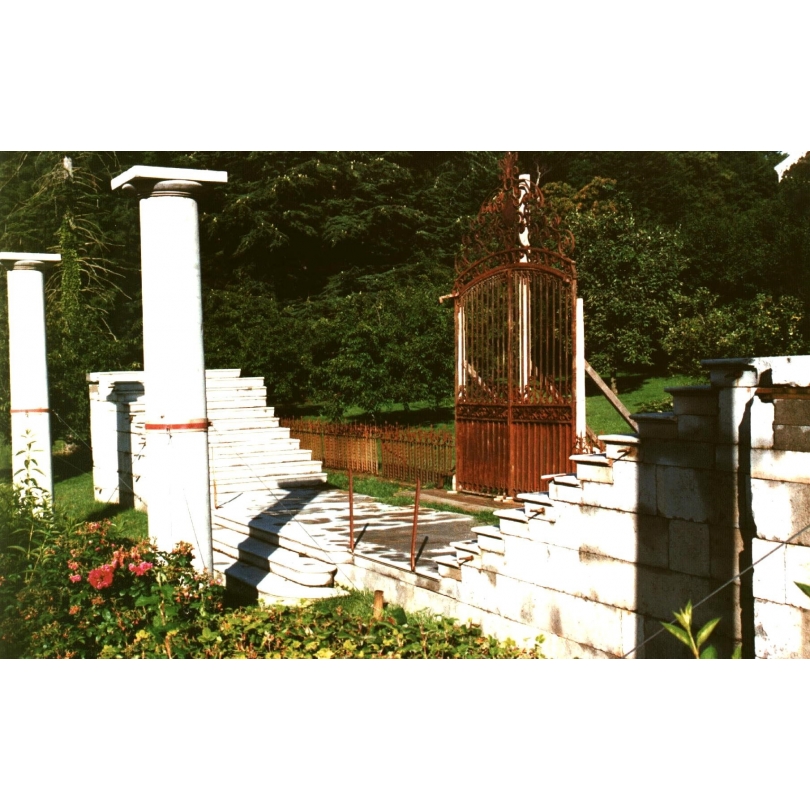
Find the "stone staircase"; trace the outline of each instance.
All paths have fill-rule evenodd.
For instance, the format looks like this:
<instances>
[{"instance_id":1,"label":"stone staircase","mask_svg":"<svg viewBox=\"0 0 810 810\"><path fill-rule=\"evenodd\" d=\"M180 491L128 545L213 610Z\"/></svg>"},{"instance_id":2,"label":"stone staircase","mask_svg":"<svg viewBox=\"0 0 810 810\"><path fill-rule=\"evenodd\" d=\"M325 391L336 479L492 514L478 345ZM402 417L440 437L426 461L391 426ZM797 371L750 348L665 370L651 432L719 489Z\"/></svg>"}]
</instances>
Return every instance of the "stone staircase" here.
<instances>
[{"instance_id":1,"label":"stone staircase","mask_svg":"<svg viewBox=\"0 0 810 810\"><path fill-rule=\"evenodd\" d=\"M720 561L733 558L730 548L719 553L714 538L736 536L735 498L732 488L736 468L737 440L729 425L739 425L745 403L753 396L751 387L715 385L668 388L675 402L671 413L635 414L637 434L599 436L605 451L571 456L577 472L550 477L547 491L517 494L515 506L496 510L498 527L475 527L475 540L451 544L455 552L437 561L447 588L461 600L509 621L525 622L557 636L561 655L619 655L631 648L645 621L650 632L690 599L709 592L719 572ZM643 593L646 603L640 605L635 566L640 563L660 572L662 593Z\"/></svg>"},{"instance_id":2,"label":"stone staircase","mask_svg":"<svg viewBox=\"0 0 810 810\"><path fill-rule=\"evenodd\" d=\"M266 389L263 378L241 378L239 370L223 370L208 373L206 382L209 429L209 459L213 510L232 495L323 484L327 480L321 462L312 460L311 451L301 450L297 439L291 439L289 429L280 427L273 408L266 405Z\"/></svg>"}]
</instances>

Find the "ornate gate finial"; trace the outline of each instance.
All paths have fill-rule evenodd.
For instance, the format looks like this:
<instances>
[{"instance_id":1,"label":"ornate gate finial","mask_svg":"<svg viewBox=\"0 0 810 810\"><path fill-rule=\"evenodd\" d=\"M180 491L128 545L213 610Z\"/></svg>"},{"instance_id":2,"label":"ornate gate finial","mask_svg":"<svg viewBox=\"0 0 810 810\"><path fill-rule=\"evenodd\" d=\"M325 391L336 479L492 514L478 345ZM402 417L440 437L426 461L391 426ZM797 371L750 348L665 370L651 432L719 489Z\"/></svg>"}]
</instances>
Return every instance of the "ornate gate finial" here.
<instances>
[{"instance_id":1,"label":"ornate gate finial","mask_svg":"<svg viewBox=\"0 0 810 810\"><path fill-rule=\"evenodd\" d=\"M456 291L480 274L506 264L531 263L555 268L569 275L574 272L571 257L574 247L574 236L569 230L560 228L561 219L546 210L544 197L539 186L530 180L528 184L520 182L517 152L507 152L501 162L501 188L491 199L483 204L467 235L462 240L462 247L456 259ZM523 231L528 237L528 245L521 245L520 235Z\"/></svg>"}]
</instances>

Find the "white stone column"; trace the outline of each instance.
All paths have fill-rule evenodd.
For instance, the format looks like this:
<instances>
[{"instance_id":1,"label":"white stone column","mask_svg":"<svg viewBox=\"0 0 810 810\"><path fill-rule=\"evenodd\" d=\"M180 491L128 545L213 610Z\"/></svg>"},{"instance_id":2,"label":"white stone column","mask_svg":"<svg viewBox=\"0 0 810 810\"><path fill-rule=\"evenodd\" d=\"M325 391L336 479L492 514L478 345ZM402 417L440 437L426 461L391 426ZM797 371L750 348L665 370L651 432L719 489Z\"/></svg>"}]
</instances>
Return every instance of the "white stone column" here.
<instances>
[{"instance_id":1,"label":"white stone column","mask_svg":"<svg viewBox=\"0 0 810 810\"><path fill-rule=\"evenodd\" d=\"M577 438L581 441L580 446L584 448L587 437L586 418L585 374L584 327L584 303L582 298L576 298L576 307L575 360L574 368L575 380L575 404L576 410L575 417Z\"/></svg>"},{"instance_id":2,"label":"white stone column","mask_svg":"<svg viewBox=\"0 0 810 810\"><path fill-rule=\"evenodd\" d=\"M518 303L519 338L519 386L522 396L526 396L526 389L529 384L531 372L531 309L529 281L527 276L519 276ZM524 210L523 199L528 192L530 187L531 178L529 174L523 174L519 176L520 186L520 193L519 210L522 217ZM519 233L520 245L526 248L530 247L528 228L522 228ZM528 256L524 253L520 259L520 263L528 263Z\"/></svg>"},{"instance_id":3,"label":"white stone column","mask_svg":"<svg viewBox=\"0 0 810 810\"><path fill-rule=\"evenodd\" d=\"M111 181L113 189L121 188L140 197L143 322L148 484L146 496L150 536L162 550L171 550L179 541L189 542L194 550L196 567L213 572L209 480L208 427L203 346L198 210L195 196L208 184L227 182L227 172L191 170L136 166Z\"/></svg>"},{"instance_id":4,"label":"white stone column","mask_svg":"<svg viewBox=\"0 0 810 810\"><path fill-rule=\"evenodd\" d=\"M14 261L13 269L7 273L8 287L10 373L10 398L13 484L30 490L36 498L53 502L52 451L48 387L43 273L42 269L49 263L61 261L61 254L11 253L0 253L0 261Z\"/></svg>"}]
</instances>

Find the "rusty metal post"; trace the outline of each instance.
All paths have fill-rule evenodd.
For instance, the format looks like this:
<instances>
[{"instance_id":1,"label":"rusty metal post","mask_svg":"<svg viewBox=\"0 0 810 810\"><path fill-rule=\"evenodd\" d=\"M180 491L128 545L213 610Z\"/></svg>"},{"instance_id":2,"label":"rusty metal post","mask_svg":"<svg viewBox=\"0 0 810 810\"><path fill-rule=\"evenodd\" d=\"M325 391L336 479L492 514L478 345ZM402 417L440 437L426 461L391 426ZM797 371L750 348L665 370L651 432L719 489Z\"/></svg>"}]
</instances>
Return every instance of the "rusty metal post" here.
<instances>
[{"instance_id":1,"label":"rusty metal post","mask_svg":"<svg viewBox=\"0 0 810 810\"><path fill-rule=\"evenodd\" d=\"M411 571L415 572L416 556L416 546L417 526L421 489L421 479L417 477L414 508L412 532L411 545Z\"/></svg>"},{"instance_id":2,"label":"rusty metal post","mask_svg":"<svg viewBox=\"0 0 810 810\"><path fill-rule=\"evenodd\" d=\"M354 525L353 502L353 475L351 467L348 468L349 488L349 512L350 546L350 552L354 554Z\"/></svg>"}]
</instances>

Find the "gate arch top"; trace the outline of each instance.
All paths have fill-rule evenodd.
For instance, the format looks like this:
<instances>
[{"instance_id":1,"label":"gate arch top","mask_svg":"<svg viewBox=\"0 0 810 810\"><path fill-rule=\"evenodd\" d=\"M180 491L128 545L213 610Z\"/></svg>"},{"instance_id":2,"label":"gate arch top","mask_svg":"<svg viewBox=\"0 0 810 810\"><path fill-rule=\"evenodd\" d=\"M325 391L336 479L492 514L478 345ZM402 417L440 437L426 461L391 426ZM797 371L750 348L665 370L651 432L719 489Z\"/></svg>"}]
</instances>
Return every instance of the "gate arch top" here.
<instances>
[{"instance_id":1,"label":"gate arch top","mask_svg":"<svg viewBox=\"0 0 810 810\"><path fill-rule=\"evenodd\" d=\"M493 198L483 204L469 231L462 239L462 245L455 262L456 277L452 295L456 296L478 277L511 265L530 265L520 269L554 270L572 280L576 278L575 264L571 258L575 247L574 237L570 230L562 228L559 216L549 214L541 188L527 177L518 175L517 154L509 152L501 163L501 188Z\"/></svg>"}]
</instances>

